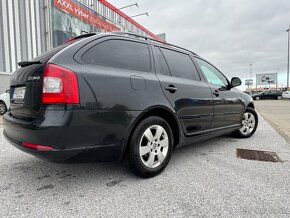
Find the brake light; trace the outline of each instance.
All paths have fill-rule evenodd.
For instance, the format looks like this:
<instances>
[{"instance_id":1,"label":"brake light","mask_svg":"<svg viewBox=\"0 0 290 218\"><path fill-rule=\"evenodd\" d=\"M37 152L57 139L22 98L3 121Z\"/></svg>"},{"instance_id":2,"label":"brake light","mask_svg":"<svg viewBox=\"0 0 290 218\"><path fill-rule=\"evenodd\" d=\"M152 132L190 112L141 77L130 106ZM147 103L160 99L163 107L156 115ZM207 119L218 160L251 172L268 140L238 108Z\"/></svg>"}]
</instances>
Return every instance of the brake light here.
<instances>
[{"instance_id":1,"label":"brake light","mask_svg":"<svg viewBox=\"0 0 290 218\"><path fill-rule=\"evenodd\" d=\"M288 92L284 92L284 94L288 94Z\"/></svg>"},{"instance_id":2,"label":"brake light","mask_svg":"<svg viewBox=\"0 0 290 218\"><path fill-rule=\"evenodd\" d=\"M49 151L54 149L51 147L37 144L33 144L28 142L22 142L22 145L28 148L39 150Z\"/></svg>"},{"instance_id":3,"label":"brake light","mask_svg":"<svg viewBox=\"0 0 290 218\"><path fill-rule=\"evenodd\" d=\"M75 41L75 38L72 38L64 42L64 44Z\"/></svg>"},{"instance_id":4,"label":"brake light","mask_svg":"<svg viewBox=\"0 0 290 218\"><path fill-rule=\"evenodd\" d=\"M75 104L79 104L79 97L78 82L76 74L74 72L62 67L52 64L47 64L44 71L43 83L42 100L43 103L56 103Z\"/></svg>"}]
</instances>

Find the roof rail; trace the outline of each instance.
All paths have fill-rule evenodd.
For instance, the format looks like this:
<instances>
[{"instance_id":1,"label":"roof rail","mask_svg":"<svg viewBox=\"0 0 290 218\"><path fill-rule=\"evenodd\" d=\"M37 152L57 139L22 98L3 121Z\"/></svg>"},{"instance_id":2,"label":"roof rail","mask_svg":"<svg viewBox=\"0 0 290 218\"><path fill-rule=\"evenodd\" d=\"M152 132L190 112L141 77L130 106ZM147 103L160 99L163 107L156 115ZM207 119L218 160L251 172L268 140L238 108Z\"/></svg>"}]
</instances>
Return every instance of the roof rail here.
<instances>
[{"instance_id":1,"label":"roof rail","mask_svg":"<svg viewBox=\"0 0 290 218\"><path fill-rule=\"evenodd\" d=\"M180 50L186 51L198 56L197 54L187 49L171 44L164 41L157 40L150 37L140 35L128 32L122 31L113 31L115 32L111 32L111 33L119 35L128 36L132 36L136 38L140 38L146 40L152 41L158 44L162 44L163 45L172 47L176 48Z\"/></svg>"}]
</instances>

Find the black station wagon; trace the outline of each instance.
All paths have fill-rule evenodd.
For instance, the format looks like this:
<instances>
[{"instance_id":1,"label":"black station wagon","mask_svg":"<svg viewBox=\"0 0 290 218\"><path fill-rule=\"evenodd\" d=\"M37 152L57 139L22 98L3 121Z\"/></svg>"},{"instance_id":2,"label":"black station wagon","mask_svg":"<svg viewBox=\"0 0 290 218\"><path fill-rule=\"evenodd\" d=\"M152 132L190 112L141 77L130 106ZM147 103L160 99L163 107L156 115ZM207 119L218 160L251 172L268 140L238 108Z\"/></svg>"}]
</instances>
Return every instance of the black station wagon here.
<instances>
[{"instance_id":1,"label":"black station wagon","mask_svg":"<svg viewBox=\"0 0 290 218\"><path fill-rule=\"evenodd\" d=\"M11 104L10 110L4 115L4 135L13 145L22 150L38 157L58 162L65 162L84 158L88 160L92 158L97 161L116 161L126 157L129 161L132 170L138 175L144 177L150 177L158 174L166 167L175 148L220 135L231 133L237 137L244 138L252 136L256 130L258 123L258 118L254 108L252 97L239 91L235 87L241 84L241 80L235 76L230 82L218 69L198 55L188 50L166 43L129 33L117 32L105 34L91 34L83 35L45 53L30 61L19 62L20 67L11 78L10 90Z\"/></svg>"}]
</instances>

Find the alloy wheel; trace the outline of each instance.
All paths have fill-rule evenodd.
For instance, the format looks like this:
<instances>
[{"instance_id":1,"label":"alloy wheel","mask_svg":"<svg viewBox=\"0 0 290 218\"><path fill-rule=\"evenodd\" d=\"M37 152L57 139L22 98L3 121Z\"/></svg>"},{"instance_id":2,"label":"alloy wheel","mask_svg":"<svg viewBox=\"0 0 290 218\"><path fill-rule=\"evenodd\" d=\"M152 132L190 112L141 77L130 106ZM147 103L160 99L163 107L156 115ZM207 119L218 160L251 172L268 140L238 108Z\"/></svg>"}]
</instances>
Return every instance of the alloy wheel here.
<instances>
[{"instance_id":1,"label":"alloy wheel","mask_svg":"<svg viewBox=\"0 0 290 218\"><path fill-rule=\"evenodd\" d=\"M243 117L242 123L242 127L239 129L242 134L244 135L248 135L254 130L256 122L255 117L252 113L246 112Z\"/></svg>"},{"instance_id":2,"label":"alloy wheel","mask_svg":"<svg viewBox=\"0 0 290 218\"><path fill-rule=\"evenodd\" d=\"M143 134L140 141L139 148L139 154L143 164L147 167L150 168L155 168L161 165L166 158L168 153L169 144L169 140L168 135L166 131L162 126L158 125L153 125L146 129Z\"/></svg>"},{"instance_id":3,"label":"alloy wheel","mask_svg":"<svg viewBox=\"0 0 290 218\"><path fill-rule=\"evenodd\" d=\"M3 115L6 111L6 107L4 103L2 103L4 102L0 103L0 115Z\"/></svg>"}]
</instances>

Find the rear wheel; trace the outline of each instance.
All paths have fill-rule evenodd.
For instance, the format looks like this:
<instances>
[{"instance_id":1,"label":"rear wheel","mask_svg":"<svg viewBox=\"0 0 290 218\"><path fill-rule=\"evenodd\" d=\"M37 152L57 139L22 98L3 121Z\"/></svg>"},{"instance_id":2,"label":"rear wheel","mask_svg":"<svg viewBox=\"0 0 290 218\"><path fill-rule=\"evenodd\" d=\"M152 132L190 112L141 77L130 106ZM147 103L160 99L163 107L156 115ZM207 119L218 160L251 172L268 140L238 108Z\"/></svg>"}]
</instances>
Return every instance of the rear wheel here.
<instances>
[{"instance_id":1,"label":"rear wheel","mask_svg":"<svg viewBox=\"0 0 290 218\"><path fill-rule=\"evenodd\" d=\"M247 108L243 116L241 127L241 128L234 132L233 134L235 137L242 138L247 138L252 136L255 132L257 128L258 124L258 116L256 112L253 108Z\"/></svg>"},{"instance_id":2,"label":"rear wheel","mask_svg":"<svg viewBox=\"0 0 290 218\"><path fill-rule=\"evenodd\" d=\"M172 131L168 123L163 119L159 117L154 116L143 119L134 131L130 142L129 155L129 159L130 165L134 173L139 176L147 178L152 177L162 172L167 165L170 159L172 153L173 147L173 136Z\"/></svg>"},{"instance_id":3,"label":"rear wheel","mask_svg":"<svg viewBox=\"0 0 290 218\"><path fill-rule=\"evenodd\" d=\"M257 101L260 100L260 97L255 97L255 101L256 99Z\"/></svg>"},{"instance_id":4,"label":"rear wheel","mask_svg":"<svg viewBox=\"0 0 290 218\"><path fill-rule=\"evenodd\" d=\"M7 111L7 109L6 104L2 101L0 101L0 115L4 115Z\"/></svg>"},{"instance_id":5,"label":"rear wheel","mask_svg":"<svg viewBox=\"0 0 290 218\"><path fill-rule=\"evenodd\" d=\"M281 100L282 98L282 96L277 96L277 100Z\"/></svg>"}]
</instances>

